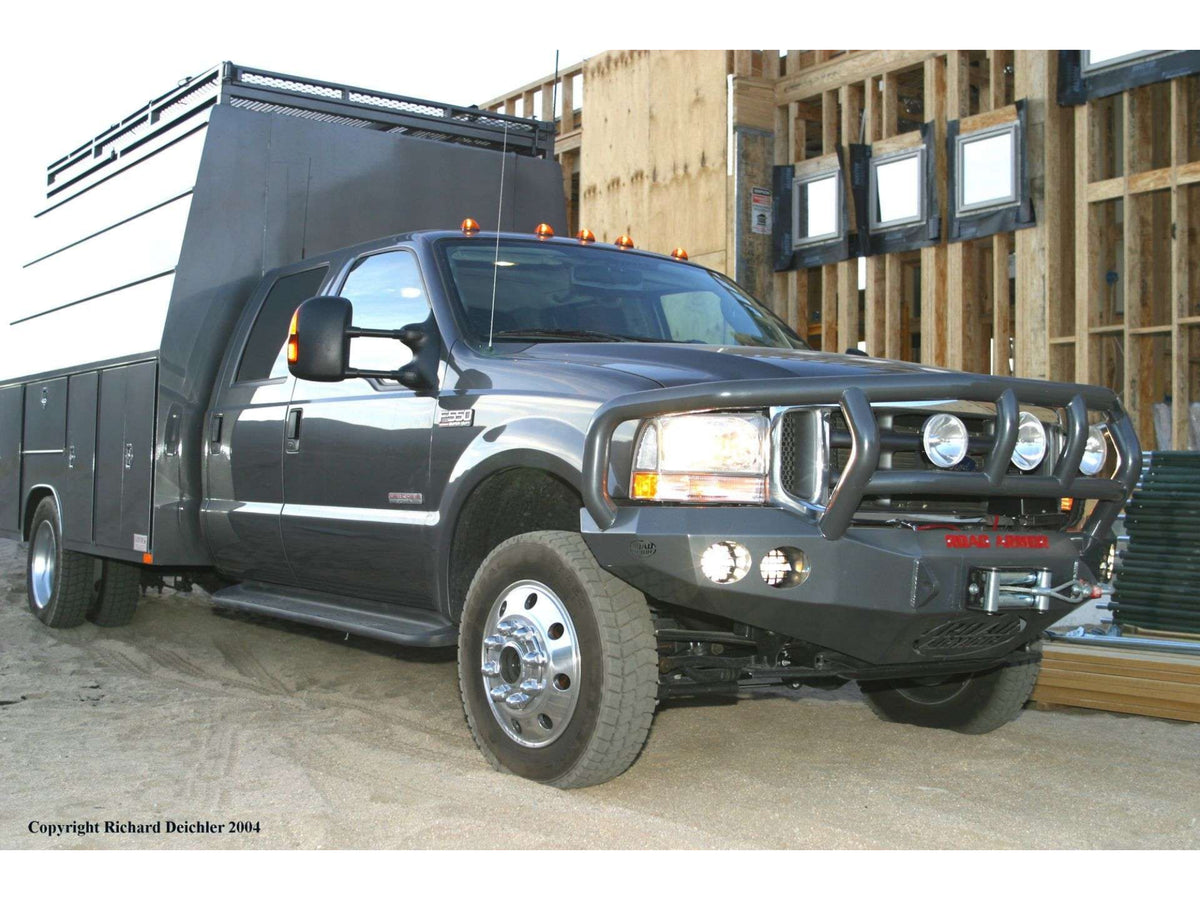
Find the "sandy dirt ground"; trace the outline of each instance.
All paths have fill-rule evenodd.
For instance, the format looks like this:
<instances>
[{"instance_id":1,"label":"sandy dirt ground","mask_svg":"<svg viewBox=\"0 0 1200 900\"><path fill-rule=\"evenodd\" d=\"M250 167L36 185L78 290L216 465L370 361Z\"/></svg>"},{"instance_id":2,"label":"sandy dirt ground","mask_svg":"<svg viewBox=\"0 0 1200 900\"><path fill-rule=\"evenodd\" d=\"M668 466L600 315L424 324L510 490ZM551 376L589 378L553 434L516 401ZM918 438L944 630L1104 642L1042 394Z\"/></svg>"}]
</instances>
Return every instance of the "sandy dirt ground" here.
<instances>
[{"instance_id":1,"label":"sandy dirt ground","mask_svg":"<svg viewBox=\"0 0 1200 900\"><path fill-rule=\"evenodd\" d=\"M519 826L521 848L1200 848L1200 726L1100 713L1026 710L1018 721L990 735L974 737L879 722L854 690L778 692L660 707L647 747L628 774L586 791L562 792L493 772L476 751L461 713L452 652L418 652L268 620L215 612L204 594L145 596L132 626L50 631L26 611L23 546L0 540L0 848L512 848L513 826ZM45 835L29 832L30 823L106 822L258 822L258 834Z\"/></svg>"}]
</instances>

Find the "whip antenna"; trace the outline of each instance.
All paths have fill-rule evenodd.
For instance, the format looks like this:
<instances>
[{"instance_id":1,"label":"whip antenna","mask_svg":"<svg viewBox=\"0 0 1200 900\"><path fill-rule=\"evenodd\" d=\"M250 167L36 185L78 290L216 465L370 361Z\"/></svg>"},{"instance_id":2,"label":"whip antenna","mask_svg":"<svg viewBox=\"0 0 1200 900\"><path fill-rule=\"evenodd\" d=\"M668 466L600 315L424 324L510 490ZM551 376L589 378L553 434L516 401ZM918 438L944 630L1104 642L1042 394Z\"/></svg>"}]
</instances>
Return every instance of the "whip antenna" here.
<instances>
[{"instance_id":1,"label":"whip antenna","mask_svg":"<svg viewBox=\"0 0 1200 900\"><path fill-rule=\"evenodd\" d=\"M502 218L504 181L507 145L508 120L504 119L504 126L500 178L500 184L497 219L493 274L493 278L489 332L489 351L493 347L495 311L498 271L500 234Z\"/></svg>"}]
</instances>

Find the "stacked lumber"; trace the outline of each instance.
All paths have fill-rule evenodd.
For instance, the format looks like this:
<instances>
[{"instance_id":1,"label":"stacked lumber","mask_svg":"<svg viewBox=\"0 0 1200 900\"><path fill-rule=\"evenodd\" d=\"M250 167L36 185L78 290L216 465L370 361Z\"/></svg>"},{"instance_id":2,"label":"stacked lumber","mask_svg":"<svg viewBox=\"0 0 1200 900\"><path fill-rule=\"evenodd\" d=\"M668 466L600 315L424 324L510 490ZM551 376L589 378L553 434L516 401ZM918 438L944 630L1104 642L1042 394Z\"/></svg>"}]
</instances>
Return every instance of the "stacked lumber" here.
<instances>
[{"instance_id":1,"label":"stacked lumber","mask_svg":"<svg viewBox=\"0 0 1200 900\"><path fill-rule=\"evenodd\" d=\"M1200 452L1153 451L1143 455L1144 463L1141 479L1125 509L1125 527L1130 542L1122 552L1110 607L1114 614L1114 621L1124 629L1134 626L1165 631L1200 634Z\"/></svg>"},{"instance_id":2,"label":"stacked lumber","mask_svg":"<svg viewBox=\"0 0 1200 900\"><path fill-rule=\"evenodd\" d=\"M1134 650L1055 643L1046 643L1041 671L1031 699L1037 704L1078 707L1122 713L1137 714L1200 723L1200 655Z\"/></svg>"}]
</instances>

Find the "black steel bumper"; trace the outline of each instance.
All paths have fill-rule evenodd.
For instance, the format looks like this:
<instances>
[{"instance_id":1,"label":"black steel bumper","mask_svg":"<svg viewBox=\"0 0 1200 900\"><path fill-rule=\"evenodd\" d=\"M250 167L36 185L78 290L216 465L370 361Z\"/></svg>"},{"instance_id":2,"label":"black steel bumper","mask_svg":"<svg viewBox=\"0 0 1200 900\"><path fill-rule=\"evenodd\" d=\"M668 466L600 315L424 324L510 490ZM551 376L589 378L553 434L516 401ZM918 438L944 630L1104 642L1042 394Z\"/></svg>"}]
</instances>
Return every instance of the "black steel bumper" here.
<instances>
[{"instance_id":1,"label":"black steel bumper","mask_svg":"<svg viewBox=\"0 0 1200 900\"><path fill-rule=\"evenodd\" d=\"M584 538L603 566L654 598L795 637L875 665L916 663L960 656L997 657L1029 641L1071 609L1071 604L1055 599L1046 611L1025 610L988 614L968 608L968 579L973 568L1000 567L1049 570L1056 585L1076 578L1095 579L1082 559L1105 537L1137 477L1140 452L1132 426L1114 393L1098 387L933 372L929 375L864 377L849 385L842 379L743 381L656 390L609 401L594 415L584 452ZM852 456L826 508L807 512L775 507L721 507L615 504L608 493L609 447L615 428L626 420L697 410L737 409L839 403L852 435ZM987 545L962 549L946 538L957 531L853 525L855 513L866 494L929 494L1072 498L1099 500L1080 533L1038 532L1038 546L1008 546L1011 531L979 531ZM871 404L915 399L993 401L997 406L995 438L982 472L877 471L881 438ZM1007 476L1021 404L1067 408L1066 443L1052 476ZM735 585L715 585L700 572L699 559L707 545L720 540L736 540L751 550L752 571ZM1087 438L1089 409L1104 413L1120 458L1112 479L1077 475ZM795 547L806 553L812 573L802 584L781 589L767 585L757 573L762 556L775 547Z\"/></svg>"}]
</instances>

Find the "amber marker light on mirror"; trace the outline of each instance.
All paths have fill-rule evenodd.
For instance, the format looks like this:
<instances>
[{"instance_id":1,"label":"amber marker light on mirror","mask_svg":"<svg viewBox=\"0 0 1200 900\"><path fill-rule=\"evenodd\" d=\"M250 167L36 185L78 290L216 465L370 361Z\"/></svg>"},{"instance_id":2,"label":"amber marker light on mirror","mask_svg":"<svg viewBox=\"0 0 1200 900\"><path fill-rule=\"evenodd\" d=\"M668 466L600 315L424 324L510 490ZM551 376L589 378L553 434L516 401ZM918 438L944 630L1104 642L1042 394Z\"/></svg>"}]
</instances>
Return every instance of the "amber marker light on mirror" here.
<instances>
[{"instance_id":1,"label":"amber marker light on mirror","mask_svg":"<svg viewBox=\"0 0 1200 900\"><path fill-rule=\"evenodd\" d=\"M630 236L622 234L614 242L617 247L623 250L634 249L634 242Z\"/></svg>"},{"instance_id":2,"label":"amber marker light on mirror","mask_svg":"<svg viewBox=\"0 0 1200 900\"><path fill-rule=\"evenodd\" d=\"M288 363L294 363L298 361L298 307L294 312L289 325L289 334L287 344L287 359Z\"/></svg>"},{"instance_id":3,"label":"amber marker light on mirror","mask_svg":"<svg viewBox=\"0 0 1200 900\"><path fill-rule=\"evenodd\" d=\"M540 223L535 230L535 233L539 238L544 239L552 238L556 235L553 229L548 223Z\"/></svg>"},{"instance_id":4,"label":"amber marker light on mirror","mask_svg":"<svg viewBox=\"0 0 1200 900\"><path fill-rule=\"evenodd\" d=\"M463 220L460 227L463 234L468 235L474 235L480 232L480 228L479 223L472 218L467 217Z\"/></svg>"},{"instance_id":5,"label":"amber marker light on mirror","mask_svg":"<svg viewBox=\"0 0 1200 900\"><path fill-rule=\"evenodd\" d=\"M676 247L670 254L672 258L678 261L687 261L689 257L686 251L681 247Z\"/></svg>"},{"instance_id":6,"label":"amber marker light on mirror","mask_svg":"<svg viewBox=\"0 0 1200 900\"><path fill-rule=\"evenodd\" d=\"M594 234L590 229L582 228L577 234L577 238L579 242L585 244L593 243L597 240Z\"/></svg>"}]
</instances>

